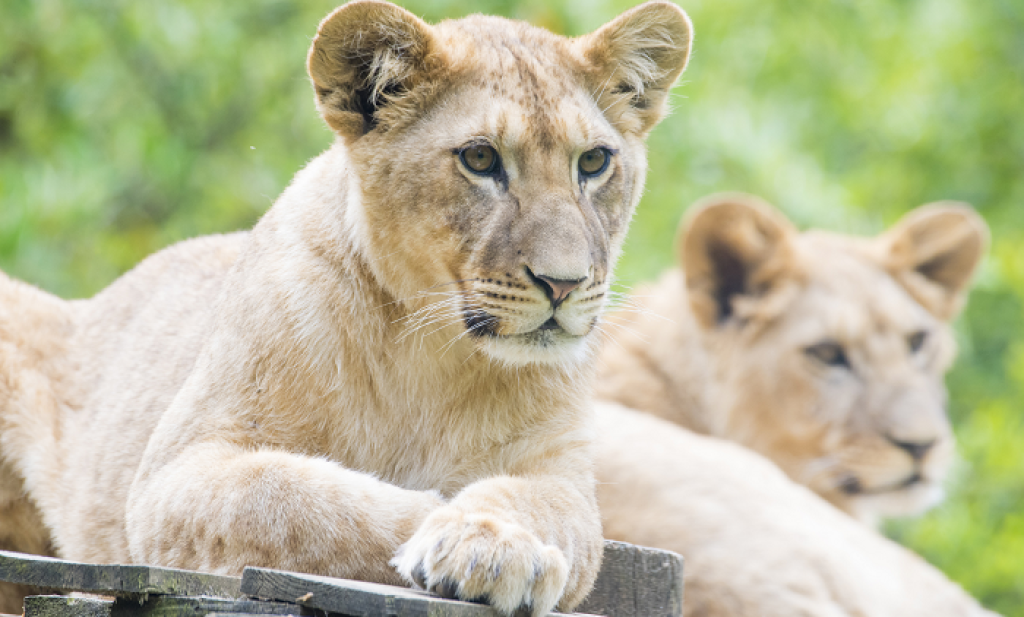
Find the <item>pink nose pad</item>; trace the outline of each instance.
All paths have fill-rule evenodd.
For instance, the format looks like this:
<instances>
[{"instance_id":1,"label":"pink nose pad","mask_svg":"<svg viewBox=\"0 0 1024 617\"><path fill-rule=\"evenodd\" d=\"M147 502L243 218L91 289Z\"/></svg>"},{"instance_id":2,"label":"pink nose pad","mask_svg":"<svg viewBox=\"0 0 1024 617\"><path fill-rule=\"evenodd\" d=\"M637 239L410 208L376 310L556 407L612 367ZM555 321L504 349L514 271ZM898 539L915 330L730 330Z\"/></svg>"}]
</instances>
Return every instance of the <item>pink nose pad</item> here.
<instances>
[{"instance_id":1,"label":"pink nose pad","mask_svg":"<svg viewBox=\"0 0 1024 617\"><path fill-rule=\"evenodd\" d=\"M557 308L573 290L577 289L586 279L584 278L573 280L557 279L543 275L533 274L533 278L538 285L545 293L554 308Z\"/></svg>"}]
</instances>

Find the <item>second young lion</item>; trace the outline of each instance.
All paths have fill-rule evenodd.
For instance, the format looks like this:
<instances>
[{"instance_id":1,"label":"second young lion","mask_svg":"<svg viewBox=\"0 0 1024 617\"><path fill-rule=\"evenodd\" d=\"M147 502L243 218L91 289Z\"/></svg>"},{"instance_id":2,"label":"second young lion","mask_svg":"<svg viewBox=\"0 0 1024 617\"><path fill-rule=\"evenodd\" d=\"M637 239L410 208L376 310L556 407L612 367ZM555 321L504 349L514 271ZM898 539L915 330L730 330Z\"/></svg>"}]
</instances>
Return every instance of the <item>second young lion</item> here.
<instances>
[{"instance_id":1,"label":"second young lion","mask_svg":"<svg viewBox=\"0 0 1024 617\"><path fill-rule=\"evenodd\" d=\"M55 320L26 333L32 301L12 313L7 329L26 334L3 361L11 371L0 383L2 458L25 484L61 556L84 561L145 563L237 574L247 564L398 584L406 580L448 596L486 601L505 614L573 608L587 594L598 571L602 542L591 464L588 391L594 331L616 256L642 189L646 165L643 139L662 116L668 92L686 65L692 32L684 12L667 2L637 6L589 36L569 40L519 22L480 16L430 25L391 3L367 0L345 4L322 22L307 59L319 111L339 140L307 166L249 234L193 240L160 252L90 300L68 303L47 297Z\"/></svg>"},{"instance_id":2,"label":"second young lion","mask_svg":"<svg viewBox=\"0 0 1024 617\"><path fill-rule=\"evenodd\" d=\"M756 198L735 194L712 197L698 206L681 228L680 254L682 266L637 295L641 310L619 316L627 328L617 329L603 351L598 396L668 419L696 432L735 441L770 458L790 476L849 513L869 523L881 517L914 514L936 503L954 450L943 379L955 352L949 323L964 302L967 286L987 243L987 229L980 217L964 205L935 204L918 208L878 238L858 238L820 232L799 233L778 212ZM661 315L663 320L643 316L642 311Z\"/></svg>"}]
</instances>

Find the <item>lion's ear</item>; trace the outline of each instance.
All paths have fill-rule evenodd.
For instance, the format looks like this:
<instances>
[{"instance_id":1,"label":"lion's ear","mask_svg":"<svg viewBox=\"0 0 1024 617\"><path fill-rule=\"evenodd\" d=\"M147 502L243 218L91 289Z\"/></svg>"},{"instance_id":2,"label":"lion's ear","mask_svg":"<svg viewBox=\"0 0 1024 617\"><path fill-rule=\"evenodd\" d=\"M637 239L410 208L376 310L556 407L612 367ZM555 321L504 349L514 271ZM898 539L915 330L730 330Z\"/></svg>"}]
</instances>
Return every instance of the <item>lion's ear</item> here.
<instances>
[{"instance_id":1,"label":"lion's ear","mask_svg":"<svg viewBox=\"0 0 1024 617\"><path fill-rule=\"evenodd\" d=\"M427 62L436 43L431 27L413 14L395 5L378 0L355 0L336 9L321 22L308 54L308 71L315 89L318 109L329 126L342 136L356 138L372 130L377 124L379 111L403 93L412 89L413 85L427 73Z\"/></svg>"},{"instance_id":2,"label":"lion's ear","mask_svg":"<svg viewBox=\"0 0 1024 617\"><path fill-rule=\"evenodd\" d=\"M680 227L678 242L679 254L684 270L691 307L702 325L709 329L733 316L735 301L741 297L758 297L767 293L781 276L792 268L792 238L797 232L786 218L765 202L753 196L739 193L713 195L698 202Z\"/></svg>"},{"instance_id":3,"label":"lion's ear","mask_svg":"<svg viewBox=\"0 0 1024 617\"><path fill-rule=\"evenodd\" d=\"M632 8L598 30L577 40L576 44L590 67L589 84L600 106L622 131L645 134L662 118L669 91L684 70L689 57L692 39L692 24L683 10L670 2L652 1Z\"/></svg>"},{"instance_id":4,"label":"lion's ear","mask_svg":"<svg viewBox=\"0 0 1024 617\"><path fill-rule=\"evenodd\" d=\"M968 284L987 247L989 234L987 224L969 205L956 202L938 202L919 207L907 214L889 230L879 237L883 249L886 266L890 272L918 302L940 319L951 320L963 305Z\"/></svg>"}]
</instances>

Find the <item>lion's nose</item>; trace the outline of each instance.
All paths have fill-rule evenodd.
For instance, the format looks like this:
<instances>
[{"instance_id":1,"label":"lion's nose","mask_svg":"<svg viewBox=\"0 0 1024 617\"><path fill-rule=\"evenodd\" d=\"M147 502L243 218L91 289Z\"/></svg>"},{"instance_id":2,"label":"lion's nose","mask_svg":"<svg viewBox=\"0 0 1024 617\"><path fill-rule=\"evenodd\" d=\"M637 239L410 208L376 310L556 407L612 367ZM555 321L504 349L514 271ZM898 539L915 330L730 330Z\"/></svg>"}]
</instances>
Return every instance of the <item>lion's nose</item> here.
<instances>
[{"instance_id":1,"label":"lion's nose","mask_svg":"<svg viewBox=\"0 0 1024 617\"><path fill-rule=\"evenodd\" d=\"M560 305L572 291L578 288L586 279L586 277L575 279L561 279L547 276L542 274L538 274L527 268L527 272L533 282L542 289L551 303L553 308L557 309Z\"/></svg>"},{"instance_id":2,"label":"lion's nose","mask_svg":"<svg viewBox=\"0 0 1024 617\"><path fill-rule=\"evenodd\" d=\"M917 442L911 441L903 441L890 438L890 440L893 444L907 452L915 461L919 461L923 459L927 453L935 444L935 440Z\"/></svg>"}]
</instances>

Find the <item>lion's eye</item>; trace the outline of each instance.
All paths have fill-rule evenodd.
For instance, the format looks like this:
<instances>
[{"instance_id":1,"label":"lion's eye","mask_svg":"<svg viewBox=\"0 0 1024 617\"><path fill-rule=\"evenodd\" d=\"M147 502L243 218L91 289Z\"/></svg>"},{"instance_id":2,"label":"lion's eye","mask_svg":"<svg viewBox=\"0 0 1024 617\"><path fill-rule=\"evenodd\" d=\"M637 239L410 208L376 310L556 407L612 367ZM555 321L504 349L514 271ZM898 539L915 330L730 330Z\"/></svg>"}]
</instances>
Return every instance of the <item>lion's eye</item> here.
<instances>
[{"instance_id":1,"label":"lion's eye","mask_svg":"<svg viewBox=\"0 0 1024 617\"><path fill-rule=\"evenodd\" d=\"M581 176L586 177L594 177L599 175L607 169L611 158L611 154L606 148L595 148L585 152L580 156L578 165Z\"/></svg>"},{"instance_id":2,"label":"lion's eye","mask_svg":"<svg viewBox=\"0 0 1024 617\"><path fill-rule=\"evenodd\" d=\"M474 173L481 175L490 175L496 172L499 166L499 158L497 153L493 147L486 145L476 145L465 149L460 152L460 159L467 168Z\"/></svg>"},{"instance_id":3,"label":"lion's eye","mask_svg":"<svg viewBox=\"0 0 1024 617\"><path fill-rule=\"evenodd\" d=\"M915 354L922 349L928 337L928 331L920 330L907 336L907 344L911 354Z\"/></svg>"},{"instance_id":4,"label":"lion's eye","mask_svg":"<svg viewBox=\"0 0 1024 617\"><path fill-rule=\"evenodd\" d=\"M850 364L843 347L839 344L831 341L826 341L806 348L805 352L810 356L816 360L827 366L849 368Z\"/></svg>"}]
</instances>

